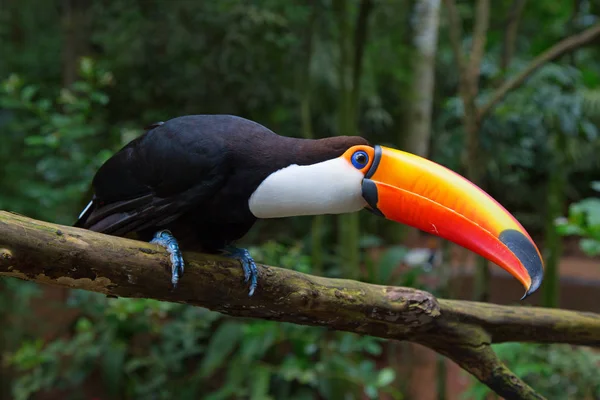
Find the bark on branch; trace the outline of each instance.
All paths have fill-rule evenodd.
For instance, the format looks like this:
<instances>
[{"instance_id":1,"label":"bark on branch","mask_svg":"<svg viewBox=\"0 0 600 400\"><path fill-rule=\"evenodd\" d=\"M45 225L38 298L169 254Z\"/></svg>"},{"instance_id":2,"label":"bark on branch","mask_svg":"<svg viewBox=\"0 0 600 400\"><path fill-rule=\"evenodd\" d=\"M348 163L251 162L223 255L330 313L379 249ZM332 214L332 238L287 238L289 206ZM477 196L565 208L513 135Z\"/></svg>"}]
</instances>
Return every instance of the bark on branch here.
<instances>
[{"instance_id":1,"label":"bark on branch","mask_svg":"<svg viewBox=\"0 0 600 400\"><path fill-rule=\"evenodd\" d=\"M320 326L390 339L407 340L425 345L450 358L504 398L536 399L543 398L512 373L497 357L490 344L510 341L537 342L600 346L600 314L528 307L512 307L466 301L438 300L430 293L409 288L374 285L348 280L323 278L276 267L259 266L259 288L252 298L247 297L247 287L242 282L242 271L238 263L224 258L189 252L183 253L187 263L185 274L177 290L171 290L169 258L165 250L157 245L39 221L0 210L0 276L8 276L42 283L87 290L117 297L150 298L199 306L230 315L291 322L299 324Z\"/></svg>"}]
</instances>

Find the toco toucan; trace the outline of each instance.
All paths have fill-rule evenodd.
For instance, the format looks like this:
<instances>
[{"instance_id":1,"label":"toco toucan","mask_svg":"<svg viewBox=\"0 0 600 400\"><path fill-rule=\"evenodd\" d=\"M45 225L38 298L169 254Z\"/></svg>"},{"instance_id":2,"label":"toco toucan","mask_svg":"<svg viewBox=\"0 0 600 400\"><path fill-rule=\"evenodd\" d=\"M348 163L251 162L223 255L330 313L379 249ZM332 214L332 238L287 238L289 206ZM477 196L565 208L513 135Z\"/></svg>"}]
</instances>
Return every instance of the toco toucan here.
<instances>
[{"instance_id":1,"label":"toco toucan","mask_svg":"<svg viewBox=\"0 0 600 400\"><path fill-rule=\"evenodd\" d=\"M258 218L268 218L356 212L364 208L382 217L412 226L454 242L490 260L505 269L526 287L525 297L538 289L542 281L544 269L540 253L530 236L514 217L484 191L456 173L429 160L391 148L375 145L358 136L342 136L313 140L280 136L258 123L239 117L227 115L189 115L150 125L144 134L130 142L103 164L93 179L94 196L74 226L117 236L136 233L138 237L165 246L171 255L172 283L176 286L185 266L180 248L192 247L205 252L223 252L241 261L251 296L257 285L256 265L247 250L233 247L233 243L246 234Z\"/></svg>"}]
</instances>

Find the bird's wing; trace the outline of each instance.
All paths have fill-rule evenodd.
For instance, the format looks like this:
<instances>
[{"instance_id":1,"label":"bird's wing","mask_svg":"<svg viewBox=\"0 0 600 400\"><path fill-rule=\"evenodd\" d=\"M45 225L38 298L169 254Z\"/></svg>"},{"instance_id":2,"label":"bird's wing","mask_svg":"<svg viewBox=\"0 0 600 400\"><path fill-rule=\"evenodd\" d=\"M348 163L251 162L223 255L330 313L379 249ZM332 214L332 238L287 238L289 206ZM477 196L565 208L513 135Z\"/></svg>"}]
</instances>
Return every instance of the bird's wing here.
<instances>
[{"instance_id":1,"label":"bird's wing","mask_svg":"<svg viewBox=\"0 0 600 400\"><path fill-rule=\"evenodd\" d=\"M95 191L94 198L82 213L74 226L110 234L121 235L151 227L166 224L215 195L226 181L226 154L222 138L217 135L207 135L190 125L179 123L168 123L158 125L127 145L107 161L99 170L94 178L93 184Z\"/></svg>"}]
</instances>

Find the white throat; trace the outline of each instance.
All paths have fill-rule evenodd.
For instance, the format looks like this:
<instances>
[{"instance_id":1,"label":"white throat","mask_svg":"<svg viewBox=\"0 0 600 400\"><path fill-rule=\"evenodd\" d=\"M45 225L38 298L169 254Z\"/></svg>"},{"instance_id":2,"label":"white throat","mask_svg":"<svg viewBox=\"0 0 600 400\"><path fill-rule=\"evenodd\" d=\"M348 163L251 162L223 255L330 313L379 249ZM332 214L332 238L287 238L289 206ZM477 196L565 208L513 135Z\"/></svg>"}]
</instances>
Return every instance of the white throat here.
<instances>
[{"instance_id":1,"label":"white throat","mask_svg":"<svg viewBox=\"0 0 600 400\"><path fill-rule=\"evenodd\" d=\"M366 206L367 202L363 199L361 186L364 175L343 158L337 158L316 164L304 166L292 165L277 171L268 176L253 193L249 200L250 211L258 218L273 218L306 215L335 214L346 213L358 211Z\"/></svg>"}]
</instances>

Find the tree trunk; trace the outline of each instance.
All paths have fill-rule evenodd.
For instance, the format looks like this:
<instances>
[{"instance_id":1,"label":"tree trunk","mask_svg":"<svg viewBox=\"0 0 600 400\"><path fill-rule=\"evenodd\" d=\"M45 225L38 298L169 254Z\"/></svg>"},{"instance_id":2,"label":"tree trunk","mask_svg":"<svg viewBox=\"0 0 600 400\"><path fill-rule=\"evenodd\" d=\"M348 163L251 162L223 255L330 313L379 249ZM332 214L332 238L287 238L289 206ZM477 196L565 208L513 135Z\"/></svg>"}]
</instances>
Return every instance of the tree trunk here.
<instances>
[{"instance_id":1,"label":"tree trunk","mask_svg":"<svg viewBox=\"0 0 600 400\"><path fill-rule=\"evenodd\" d=\"M87 23L87 12L88 4L87 0L62 0L62 16L63 38L62 58L63 66L63 87L68 87L77 80L79 62L79 58L87 53L88 49L88 45L86 29Z\"/></svg>"},{"instance_id":2,"label":"tree trunk","mask_svg":"<svg viewBox=\"0 0 600 400\"><path fill-rule=\"evenodd\" d=\"M447 370L447 359L441 355L437 355L436 360L436 382L437 396L437 400L447 400L447 375L448 377Z\"/></svg>"},{"instance_id":3,"label":"tree trunk","mask_svg":"<svg viewBox=\"0 0 600 400\"><path fill-rule=\"evenodd\" d=\"M562 252L562 240L556 229L555 220L559 217L563 215L565 198L564 194L566 185L566 176L565 171L567 167L564 162L565 134L559 130L555 134L555 143L553 147L553 158L554 168L551 168L547 189L547 196L545 232L545 267L544 282L542 288L542 305L546 307L558 307L560 299L560 284L559 263Z\"/></svg>"},{"instance_id":4,"label":"tree trunk","mask_svg":"<svg viewBox=\"0 0 600 400\"><path fill-rule=\"evenodd\" d=\"M465 166L466 168L466 176L469 180L485 190L485 184L483 180L484 175L484 171L486 167L481 156L480 143L480 124L478 120L473 98L469 100L473 102L472 106L472 111L468 112L465 111L465 124L467 137ZM483 257L477 255L476 260L476 267L474 273L473 300L487 302L490 297L490 285L491 275L489 261Z\"/></svg>"},{"instance_id":5,"label":"tree trunk","mask_svg":"<svg viewBox=\"0 0 600 400\"><path fill-rule=\"evenodd\" d=\"M372 0L365 0L361 3L355 27L354 42L354 53L351 52L351 30L349 19L348 3L343 0L336 0L334 4L334 11L338 20L338 45L340 57L338 67L339 97L340 101L338 111L338 135L356 135L359 112L360 86L364 48L368 36L367 32L369 16L372 10ZM357 277L360 269L359 228L360 224L358 212L338 216L338 253L344 261L347 276L351 278Z\"/></svg>"},{"instance_id":6,"label":"tree trunk","mask_svg":"<svg viewBox=\"0 0 600 400\"><path fill-rule=\"evenodd\" d=\"M413 72L411 96L407 113L407 123L405 127L400 133L399 142L403 144L403 148L407 151L425 157L429 156L429 147L431 135L432 115L432 109L434 96L435 76L435 66L439 25L439 17L441 6L441 0L420 0L415 4L414 17L414 34L413 38L414 50ZM415 242L419 234L419 230L405 226L399 225L393 228L399 232L391 234L393 240L402 240L411 243Z\"/></svg>"},{"instance_id":7,"label":"tree trunk","mask_svg":"<svg viewBox=\"0 0 600 400\"><path fill-rule=\"evenodd\" d=\"M401 133L401 140L404 144L405 149L410 152L424 157L428 156L432 121L432 108L434 96L435 66L440 8L440 0L419 0L415 7L415 27L414 40L415 52L413 66L413 73L410 105L409 106L406 130Z\"/></svg>"},{"instance_id":8,"label":"tree trunk","mask_svg":"<svg viewBox=\"0 0 600 400\"><path fill-rule=\"evenodd\" d=\"M343 0L338 0L334 2L334 11L336 15L338 24L338 48L339 52L338 77L339 98L338 111L338 135L355 135L355 128L351 94L352 88L350 49L349 50L350 38L350 29L347 3ZM338 226L338 245L337 252L346 267L344 273L351 278L356 278L359 270L360 256L358 246L358 216L355 212L351 214L345 214L337 216Z\"/></svg>"},{"instance_id":9,"label":"tree trunk","mask_svg":"<svg viewBox=\"0 0 600 400\"><path fill-rule=\"evenodd\" d=\"M472 46L468 63L465 60L461 48L461 25L454 1L446 0L450 19L450 38L460 72L459 93L464 105L464 114L463 121L466 137L466 141L462 160L466 170L466 178L483 189L483 181L485 166L481 156L480 141L481 118L476 103L479 88L480 66L484 54L489 22L490 0L478 0L476 6ZM478 257L475 279L474 298L485 302L489 297L489 286L490 274L488 261L482 257Z\"/></svg>"},{"instance_id":10,"label":"tree trunk","mask_svg":"<svg viewBox=\"0 0 600 400\"><path fill-rule=\"evenodd\" d=\"M368 35L368 24L369 18L373 9L373 0L362 0L356 22L354 36L354 49L352 69L351 103L352 113L355 117L354 123L358 124L360 96L360 83L362 75L364 50Z\"/></svg>"},{"instance_id":11,"label":"tree trunk","mask_svg":"<svg viewBox=\"0 0 600 400\"><path fill-rule=\"evenodd\" d=\"M311 76L310 71L313 54L314 31L317 14L317 5L314 1L309 5L312 9L308 20L307 29L305 34L304 53L304 63L300 72L300 78L298 84L299 90L301 93L301 101L300 106L303 137L307 139L314 139L314 134L312 124L311 99ZM323 239L324 215L312 216L311 229L311 259L314 273L321 275L323 268Z\"/></svg>"},{"instance_id":12,"label":"tree trunk","mask_svg":"<svg viewBox=\"0 0 600 400\"><path fill-rule=\"evenodd\" d=\"M523 9L527 0L514 0L511 6L507 20L506 27L504 33L504 38L501 61L501 68L504 74L506 74L514 55L519 24Z\"/></svg>"}]
</instances>

